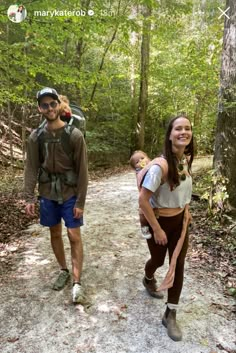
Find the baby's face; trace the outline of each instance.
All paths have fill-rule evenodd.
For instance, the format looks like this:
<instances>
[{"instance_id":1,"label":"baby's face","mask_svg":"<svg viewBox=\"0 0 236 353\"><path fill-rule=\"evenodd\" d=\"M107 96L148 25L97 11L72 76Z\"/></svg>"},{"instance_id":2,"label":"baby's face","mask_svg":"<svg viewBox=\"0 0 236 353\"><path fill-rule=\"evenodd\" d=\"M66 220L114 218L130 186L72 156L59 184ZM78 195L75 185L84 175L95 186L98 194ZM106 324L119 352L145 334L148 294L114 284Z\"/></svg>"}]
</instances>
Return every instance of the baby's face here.
<instances>
[{"instance_id":1,"label":"baby's face","mask_svg":"<svg viewBox=\"0 0 236 353\"><path fill-rule=\"evenodd\" d=\"M135 154L134 159L134 164L135 168L144 168L149 162L150 161L148 157L144 154L140 152L139 152Z\"/></svg>"}]
</instances>

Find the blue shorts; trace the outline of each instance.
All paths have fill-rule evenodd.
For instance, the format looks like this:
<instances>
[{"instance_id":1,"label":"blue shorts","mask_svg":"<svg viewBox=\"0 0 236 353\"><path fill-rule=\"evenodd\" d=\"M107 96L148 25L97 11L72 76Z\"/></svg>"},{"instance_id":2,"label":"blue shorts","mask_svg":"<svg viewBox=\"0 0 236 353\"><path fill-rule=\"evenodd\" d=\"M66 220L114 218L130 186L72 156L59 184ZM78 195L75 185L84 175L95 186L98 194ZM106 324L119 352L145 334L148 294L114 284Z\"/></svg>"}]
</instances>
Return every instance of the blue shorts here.
<instances>
[{"instance_id":1,"label":"blue shorts","mask_svg":"<svg viewBox=\"0 0 236 353\"><path fill-rule=\"evenodd\" d=\"M76 196L73 196L62 204L60 204L56 201L47 199L43 197L40 197L40 224L44 226L52 227L60 223L62 218L64 219L65 225L68 228L75 228L79 227L83 225L83 216L78 219L74 218L73 211L75 204L76 200Z\"/></svg>"}]
</instances>

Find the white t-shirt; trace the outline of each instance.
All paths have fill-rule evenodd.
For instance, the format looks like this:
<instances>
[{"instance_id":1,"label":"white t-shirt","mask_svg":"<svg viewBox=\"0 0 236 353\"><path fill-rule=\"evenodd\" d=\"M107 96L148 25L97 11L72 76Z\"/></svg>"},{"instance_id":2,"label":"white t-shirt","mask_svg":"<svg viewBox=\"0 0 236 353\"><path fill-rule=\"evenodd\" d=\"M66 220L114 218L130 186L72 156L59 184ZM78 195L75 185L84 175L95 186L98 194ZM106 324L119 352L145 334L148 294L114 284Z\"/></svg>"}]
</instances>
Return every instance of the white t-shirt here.
<instances>
[{"instance_id":1,"label":"white t-shirt","mask_svg":"<svg viewBox=\"0 0 236 353\"><path fill-rule=\"evenodd\" d=\"M17 11L15 15L15 22L19 23L19 22L23 21L24 17L24 13L19 11Z\"/></svg>"},{"instance_id":2,"label":"white t-shirt","mask_svg":"<svg viewBox=\"0 0 236 353\"><path fill-rule=\"evenodd\" d=\"M186 179L184 181L180 180L180 185L176 187L173 191L170 190L170 186L167 182L161 185L161 181L162 173L161 167L158 165L153 165L149 170L145 176L143 181L142 186L149 190L153 192L153 194L149 200L152 208L184 208L186 204L189 204L191 200L192 190L192 180L191 176L186 176Z\"/></svg>"}]
</instances>

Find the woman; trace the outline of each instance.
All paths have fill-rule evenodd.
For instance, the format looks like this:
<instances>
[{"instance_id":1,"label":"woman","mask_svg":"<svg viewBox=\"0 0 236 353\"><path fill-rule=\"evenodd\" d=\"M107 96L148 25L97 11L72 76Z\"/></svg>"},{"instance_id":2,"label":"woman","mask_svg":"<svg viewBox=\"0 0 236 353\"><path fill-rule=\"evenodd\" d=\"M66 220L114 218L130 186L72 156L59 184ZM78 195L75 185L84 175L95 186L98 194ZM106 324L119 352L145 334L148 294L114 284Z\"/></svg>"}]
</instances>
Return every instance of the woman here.
<instances>
[{"instance_id":1,"label":"woman","mask_svg":"<svg viewBox=\"0 0 236 353\"><path fill-rule=\"evenodd\" d=\"M15 14L15 22L18 23L22 22L24 20L25 16L25 10L23 5L19 5L17 10Z\"/></svg>"},{"instance_id":2,"label":"woman","mask_svg":"<svg viewBox=\"0 0 236 353\"><path fill-rule=\"evenodd\" d=\"M168 173L163 173L163 167L160 165L152 165L145 175L141 184L141 189L139 197L139 204L149 224L150 231L153 236L147 241L151 257L147 262L145 266L145 276L142 282L150 295L159 298L163 297L162 293L157 291L156 279L153 277L156 269L163 265L167 251L168 250L170 261L181 234L185 210L191 199L192 187L192 179L190 175L190 170L194 155L193 146L193 139L191 123L186 116L181 115L174 118L170 121L166 132L163 158L165 159L168 169ZM183 337L180 329L176 322L176 312L183 284L184 265L188 244L188 234L186 234L182 248L176 262L175 275L173 285L168 291L167 307L162 320L163 325L167 328L168 335L175 341L180 341Z\"/></svg>"}]
</instances>

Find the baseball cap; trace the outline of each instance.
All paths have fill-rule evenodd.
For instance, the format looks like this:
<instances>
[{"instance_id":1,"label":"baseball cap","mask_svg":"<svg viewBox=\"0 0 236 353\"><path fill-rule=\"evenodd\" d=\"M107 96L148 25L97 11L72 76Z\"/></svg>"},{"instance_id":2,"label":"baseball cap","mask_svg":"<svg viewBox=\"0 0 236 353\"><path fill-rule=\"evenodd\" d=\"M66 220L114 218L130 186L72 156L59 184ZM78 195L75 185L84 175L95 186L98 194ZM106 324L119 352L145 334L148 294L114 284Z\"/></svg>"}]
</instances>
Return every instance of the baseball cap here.
<instances>
[{"instance_id":1,"label":"baseball cap","mask_svg":"<svg viewBox=\"0 0 236 353\"><path fill-rule=\"evenodd\" d=\"M45 96L50 96L56 100L60 103L59 95L58 94L56 90L52 88L46 87L42 89L43 90L38 91L36 96L38 103L39 103L41 99Z\"/></svg>"}]
</instances>

